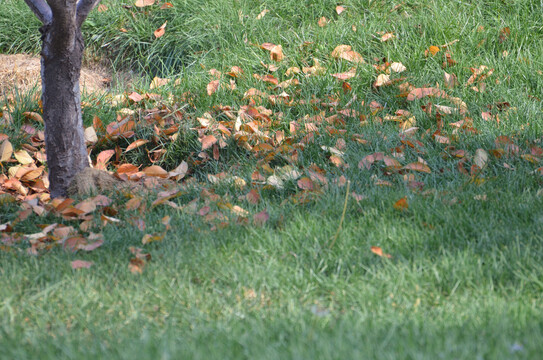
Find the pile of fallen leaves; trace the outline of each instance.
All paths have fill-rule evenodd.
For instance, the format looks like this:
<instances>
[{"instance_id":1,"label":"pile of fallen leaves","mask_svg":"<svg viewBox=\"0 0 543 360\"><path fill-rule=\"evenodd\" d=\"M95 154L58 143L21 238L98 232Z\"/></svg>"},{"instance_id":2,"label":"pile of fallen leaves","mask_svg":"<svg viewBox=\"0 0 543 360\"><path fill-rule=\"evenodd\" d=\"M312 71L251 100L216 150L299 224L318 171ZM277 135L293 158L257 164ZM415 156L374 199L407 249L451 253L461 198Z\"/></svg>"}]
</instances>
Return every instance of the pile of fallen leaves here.
<instances>
[{"instance_id":1,"label":"pile of fallen leaves","mask_svg":"<svg viewBox=\"0 0 543 360\"><path fill-rule=\"evenodd\" d=\"M0 133L0 203L18 202L20 210L15 220L0 226L2 249L14 252L12 244L29 241L28 252L34 255L58 245L70 251L91 251L102 245L101 227L122 221L116 217L120 207L142 215L146 210L144 190L154 190L151 207L168 206L200 216L215 230L227 226L231 223L262 225L270 218L265 210L252 214L243 208L243 204L259 204L261 190L283 189L287 183L296 185L297 191L284 200L298 205L318 198L330 185L343 186L350 180L344 175L332 175L315 163L303 168L299 161L300 154L322 134L335 138L335 146L321 146L323 159L340 174L350 166L345 160L345 151L349 142L371 147L370 140L363 134L366 125L397 124L398 144L386 150L366 154L359 159L358 169L366 173L375 186L391 186L401 182L416 192L424 191L424 176L442 169L432 169L426 160L428 144L442 147L442 157L456 162L457 172L475 183L484 181L483 173L491 156L503 164L503 168L514 171L507 159L521 158L537 165L543 157L543 150L537 144L529 144L523 149L510 137L498 136L493 149L478 149L472 154L457 141L461 135L478 134L466 102L449 94L452 88L465 86L476 92L485 92L494 70L483 65L473 67L471 76L463 82L454 75L453 42L440 46L430 46L421 57L443 56L443 81L439 85L418 87L409 76L409 69L399 62L376 58L371 65L349 44L340 44L326 57L332 62L346 62L351 69L342 73L332 73L315 57L311 66L282 66L289 61L281 44L252 44L262 49L262 71L248 75L239 64L223 70L211 69L205 95L185 94L179 98L152 93L131 92L110 97L111 105L120 107L116 120L107 124L95 116L92 125L84 130L93 169L109 171L116 181L128 184L139 184L136 192L131 186L121 186L116 190L125 192L124 204L114 203L105 189L99 188L102 193L78 202L70 199L49 199L42 121L39 111L24 113L28 121L21 129L26 140L15 150L7 135ZM367 103L352 91L350 81L356 79L360 67L372 67L376 78L367 91L378 92L387 87L407 103L418 103L433 124L425 129L419 127L416 116L404 109L389 110L377 101ZM207 162L221 162L221 152L233 143L254 156L256 166L250 178L240 178L234 165L231 171L207 175L207 183L197 184L190 173ZM169 171L158 165L167 155L167 145L176 141L188 122L202 146ZM218 104L196 118L184 110L192 105L194 96L214 96L221 91L232 91L245 89L239 108ZM341 90L324 98L314 97L308 102L300 97L300 90L310 77L334 77ZM74 225L45 224L37 234L20 234L13 231L15 225L32 214L42 217L47 212L65 220L72 220ZM476 115L499 126L513 108L506 101L488 105L488 111ZM163 219L164 232L147 234L142 216L134 216L129 220L143 232L142 244L162 240L170 228L168 216ZM313 107L314 115L307 115L286 124L281 107ZM144 167L126 161L126 153L143 148L151 165ZM139 273L151 256L133 248L134 257L130 264L131 270ZM217 194L212 190L215 184L231 185L241 194L237 199ZM194 187L200 189L198 196L183 206L172 200L187 193ZM149 87L158 92L175 79L154 78ZM137 128L151 128L153 133L147 138L137 138ZM391 31L377 34L381 41L395 41L396 37ZM4 124L10 124L11 111L8 105L0 115ZM400 211L408 207L406 198L402 198L393 206ZM154 33L157 39L167 34L165 24ZM250 78L254 78L262 86L249 88ZM153 1L139 1L136 6L152 6ZM365 196L351 192L351 197L360 202ZM354 123L359 125L360 133L348 131ZM377 247L373 250L377 255L390 257ZM326 26L328 19L319 19L319 26ZM533 170L543 176L543 166ZM82 262L73 267L84 267L89 264ZM337 13L341 14L346 9L338 6Z\"/></svg>"}]
</instances>

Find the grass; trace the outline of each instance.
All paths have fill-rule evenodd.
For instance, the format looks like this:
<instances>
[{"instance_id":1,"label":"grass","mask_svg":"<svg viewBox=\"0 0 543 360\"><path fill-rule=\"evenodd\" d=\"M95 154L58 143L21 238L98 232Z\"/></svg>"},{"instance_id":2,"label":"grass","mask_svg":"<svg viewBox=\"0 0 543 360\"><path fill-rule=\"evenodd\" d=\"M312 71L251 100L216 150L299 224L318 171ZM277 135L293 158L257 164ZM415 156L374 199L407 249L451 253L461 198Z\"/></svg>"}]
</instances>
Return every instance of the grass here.
<instances>
[{"instance_id":1,"label":"grass","mask_svg":"<svg viewBox=\"0 0 543 360\"><path fill-rule=\"evenodd\" d=\"M468 152L467 170L477 149L495 150L497 135L509 136L523 155L542 142L541 94L543 90L543 35L542 4L535 1L407 1L400 3L389 1L344 1L347 10L338 16L335 1L184 1L173 2L172 9L121 7L129 2L103 1L108 11L94 11L83 28L90 56L99 58L119 71L135 71L141 78L120 91L156 92L174 99L167 106L184 108L183 132L175 142L166 142L167 155L158 164L172 170L183 160L192 161L187 193L173 200L180 207L196 200L198 210L205 206L229 214L201 193L210 188L226 202L241 206L251 213L249 225L237 224L237 217L230 214L226 225L191 212L164 206L150 207L157 194L144 195L145 210L125 210L126 197L111 195L120 223L101 227L105 245L91 252L74 254L56 247L36 257L27 255L28 239L0 250L0 358L110 358L389 359L538 359L542 351L543 323L543 178L533 171L540 166L517 156L497 158L491 154L482 173L467 177L457 170L459 159L447 154L453 151L431 139L437 122L420 108L428 103L451 105L440 98L406 101L395 87L371 88L378 74L370 65L361 65L351 82L352 92L343 95L341 84L331 76L299 77L301 85L289 94L307 102L293 107L264 105L274 111L275 126L269 131L289 130L289 122L330 110L310 104L310 100L338 93L342 106L358 95L353 108L368 116L368 124L347 120L345 158L348 168L333 166L321 146L336 146L338 137L322 131L298 155L297 169L305 174L313 163L324 170L329 182L322 194L303 203L296 181L286 181L284 189L271 189L250 185L243 190L224 183L212 184L207 175L225 171L250 181L253 170L263 171L259 158L230 141L218 161L195 162L201 146L194 131L195 119L207 112L218 117L214 106L221 104L237 109L248 103L242 96L251 87L273 92L251 75L266 73L260 62L270 63L268 52L253 45L268 42L282 45L286 56L275 75L282 81L289 66L311 66L317 57L329 74L346 71L353 65L329 57L336 45L349 44L372 65L384 58L405 64L407 81L417 87L443 85L443 52L425 58L424 50L459 39L451 48L456 65L449 69L464 84L477 66L484 65L495 70L482 94L462 85L446 92L465 101L478 134L460 133L454 139L451 126L443 129L456 148ZM413 192L399 174L388 175L383 163L375 163L370 170L359 170L358 162L378 150L388 155L401 144L397 123L376 120L402 108L416 117L424 153L405 147L403 165L423 157L433 172L413 174L425 187ZM21 1L6 0L0 4L0 52L38 52L39 25ZM19 96L13 105L14 126L0 128L17 148L29 140L20 133L24 111L40 110L35 98ZM107 97L85 99L94 105L84 109L84 120L89 127L95 114L107 123L116 120L116 111L123 107L156 107L156 103L113 105ZM235 64L246 72L234 92L223 87L208 97L209 68L227 72ZM41 231L37 224L65 223L77 227L78 223L47 214L40 218L35 214L15 225L15 233L28 234ZM130 273L131 247L140 247L152 256L141 275ZM509 102L512 109L500 114L501 122L483 120L480 113L496 102ZM350 191L365 197L349 196L340 235L330 248L342 217L346 188L333 182L342 175L350 180ZM163 232L162 218L168 214L172 228L162 241L141 245L143 234ZM0 223L13 222L19 210L18 203L5 203L0 210ZM123 161L150 165L145 149L152 150L150 146L124 154ZM154 76L180 78L180 84L149 90L149 83ZM237 199L253 187L260 192L261 202L255 205ZM266 209L270 217L264 226L252 225L252 215ZM90 269L72 270L70 264L75 258L94 262ZM153 139L151 128L138 124L135 137ZM373 115L361 102L378 101L385 109ZM152 32L167 20L166 35L155 40ZM288 156L278 156L269 164L275 168L289 163ZM396 39L381 43L379 32L393 31ZM380 247L393 258L380 257L371 252L372 245ZM401 212L393 205L404 196L410 206ZM362 134L369 144L352 141L352 134ZM316 24L322 15L331 20L323 29ZM128 146L132 138L103 146ZM375 186L375 178L389 181L392 186ZM446 124L463 119L458 115L447 115ZM147 230L140 231L134 219L143 219ZM507 27L511 33L501 42L500 33ZM255 19L264 8L270 10L261 20Z\"/></svg>"}]
</instances>

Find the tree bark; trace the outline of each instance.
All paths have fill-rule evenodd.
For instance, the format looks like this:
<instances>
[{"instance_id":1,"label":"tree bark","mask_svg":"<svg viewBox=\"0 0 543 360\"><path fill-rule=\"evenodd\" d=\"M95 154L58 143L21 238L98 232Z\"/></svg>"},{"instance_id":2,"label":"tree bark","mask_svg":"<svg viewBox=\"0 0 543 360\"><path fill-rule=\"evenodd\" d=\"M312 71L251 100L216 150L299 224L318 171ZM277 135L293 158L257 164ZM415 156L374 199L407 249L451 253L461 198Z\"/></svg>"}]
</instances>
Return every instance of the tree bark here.
<instances>
[{"instance_id":1,"label":"tree bark","mask_svg":"<svg viewBox=\"0 0 543 360\"><path fill-rule=\"evenodd\" d=\"M75 17L61 20L54 17L51 24L45 25L41 28L43 44L41 59L43 117L45 125L45 138L51 197L65 196L67 188L75 174L89 166L85 142L81 110L80 87L79 83L83 49L84 49L83 41L80 29L75 22Z\"/></svg>"},{"instance_id":2,"label":"tree bark","mask_svg":"<svg viewBox=\"0 0 543 360\"><path fill-rule=\"evenodd\" d=\"M45 127L45 141L51 198L65 196L71 181L77 173L89 166L85 142L81 110L80 85L80 73L84 46L81 31L81 26L91 10L95 7L100 0L24 0L43 24L40 30L42 37L41 68L43 116Z\"/></svg>"}]
</instances>

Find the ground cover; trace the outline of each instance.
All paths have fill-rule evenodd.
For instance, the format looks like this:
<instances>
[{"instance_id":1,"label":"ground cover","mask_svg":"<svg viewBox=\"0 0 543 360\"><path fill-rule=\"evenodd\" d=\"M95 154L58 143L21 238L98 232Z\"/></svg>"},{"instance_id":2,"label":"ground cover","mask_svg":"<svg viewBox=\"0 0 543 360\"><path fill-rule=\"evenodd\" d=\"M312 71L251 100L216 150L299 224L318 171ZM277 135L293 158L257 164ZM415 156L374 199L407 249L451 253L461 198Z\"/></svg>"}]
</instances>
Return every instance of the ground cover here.
<instances>
[{"instance_id":1,"label":"ground cover","mask_svg":"<svg viewBox=\"0 0 543 360\"><path fill-rule=\"evenodd\" d=\"M541 88L543 81L541 5L534 2L366 1L213 1L171 2L102 2L84 28L89 49L86 60L107 65L115 73L139 75L126 86L115 80L108 94L86 94L83 106L90 156L96 169L108 169L124 182L118 191L100 188L65 201L48 201L39 105L35 93L6 96L2 102L1 155L0 356L8 358L162 357L167 358L448 358L534 359L542 352L543 224ZM7 1L0 3L0 51L5 53L38 52L37 24L23 2Z\"/></svg>"}]
</instances>

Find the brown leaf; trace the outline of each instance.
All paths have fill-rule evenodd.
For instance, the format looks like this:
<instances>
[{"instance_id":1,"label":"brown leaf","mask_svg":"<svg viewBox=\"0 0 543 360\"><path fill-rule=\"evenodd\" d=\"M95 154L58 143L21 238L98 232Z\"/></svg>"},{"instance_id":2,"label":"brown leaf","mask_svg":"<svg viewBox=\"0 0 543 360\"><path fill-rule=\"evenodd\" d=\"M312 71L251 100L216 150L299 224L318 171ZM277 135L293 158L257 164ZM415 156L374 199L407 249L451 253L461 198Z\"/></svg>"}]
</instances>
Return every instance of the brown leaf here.
<instances>
[{"instance_id":1,"label":"brown leaf","mask_svg":"<svg viewBox=\"0 0 543 360\"><path fill-rule=\"evenodd\" d=\"M407 210L408 206L407 198L405 197L404 197L400 199L393 205L394 209L402 211L405 210Z\"/></svg>"},{"instance_id":2,"label":"brown leaf","mask_svg":"<svg viewBox=\"0 0 543 360\"><path fill-rule=\"evenodd\" d=\"M143 139L138 139L133 142L126 148L125 152L127 152L139 147L149 142L149 140Z\"/></svg>"},{"instance_id":3,"label":"brown leaf","mask_svg":"<svg viewBox=\"0 0 543 360\"><path fill-rule=\"evenodd\" d=\"M24 112L23 114L25 117L26 118L43 124L44 123L43 119L41 115L35 112Z\"/></svg>"},{"instance_id":4,"label":"brown leaf","mask_svg":"<svg viewBox=\"0 0 543 360\"><path fill-rule=\"evenodd\" d=\"M136 92L132 92L128 97L129 99L137 103L143 100L143 96Z\"/></svg>"},{"instance_id":5,"label":"brown leaf","mask_svg":"<svg viewBox=\"0 0 543 360\"><path fill-rule=\"evenodd\" d=\"M315 185L312 180L308 177L302 177L304 178L300 178L297 182L299 188L303 190L306 190L311 191L315 189Z\"/></svg>"},{"instance_id":6,"label":"brown leaf","mask_svg":"<svg viewBox=\"0 0 543 360\"><path fill-rule=\"evenodd\" d=\"M165 28L167 24L167 21L165 21L165 23L160 27L156 30L154 31L154 35L157 39L165 34Z\"/></svg>"},{"instance_id":7,"label":"brown leaf","mask_svg":"<svg viewBox=\"0 0 543 360\"><path fill-rule=\"evenodd\" d=\"M206 86L207 94L210 96L215 93L218 89L220 84L220 80L216 79L218 80L214 80L208 83L207 88Z\"/></svg>"},{"instance_id":8,"label":"brown leaf","mask_svg":"<svg viewBox=\"0 0 543 360\"><path fill-rule=\"evenodd\" d=\"M270 49L270 58L273 60L278 62L283 60L284 56L282 47L281 45L277 45Z\"/></svg>"},{"instance_id":9,"label":"brown leaf","mask_svg":"<svg viewBox=\"0 0 543 360\"><path fill-rule=\"evenodd\" d=\"M203 136L200 140L202 144L202 150L205 150L209 148L219 140L214 136L212 135L205 135L207 136Z\"/></svg>"},{"instance_id":10,"label":"brown leaf","mask_svg":"<svg viewBox=\"0 0 543 360\"><path fill-rule=\"evenodd\" d=\"M168 172L161 167L157 165L153 165L143 169L142 172L147 176L165 178L169 177L168 176Z\"/></svg>"},{"instance_id":11,"label":"brown leaf","mask_svg":"<svg viewBox=\"0 0 543 360\"><path fill-rule=\"evenodd\" d=\"M11 143L10 143L8 139L4 140L0 146L0 163L6 161L10 159L13 152L13 148Z\"/></svg>"},{"instance_id":12,"label":"brown leaf","mask_svg":"<svg viewBox=\"0 0 543 360\"><path fill-rule=\"evenodd\" d=\"M352 78L356 76L356 68L353 67L348 71L347 72L331 74L331 76L341 80L346 80Z\"/></svg>"},{"instance_id":13,"label":"brown leaf","mask_svg":"<svg viewBox=\"0 0 543 360\"><path fill-rule=\"evenodd\" d=\"M80 260L75 260L71 262L71 265L72 269L89 268L93 265L93 263L88 261Z\"/></svg>"},{"instance_id":14,"label":"brown leaf","mask_svg":"<svg viewBox=\"0 0 543 360\"><path fill-rule=\"evenodd\" d=\"M417 171L420 172L431 173L431 170L428 165L424 164L420 162L414 162L405 166L404 169L409 170Z\"/></svg>"}]
</instances>

